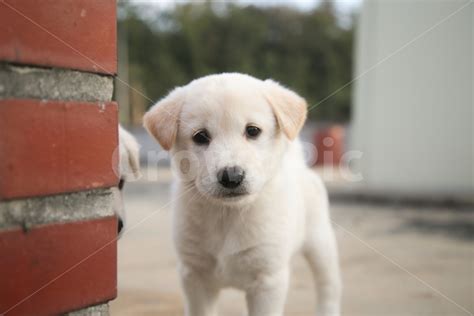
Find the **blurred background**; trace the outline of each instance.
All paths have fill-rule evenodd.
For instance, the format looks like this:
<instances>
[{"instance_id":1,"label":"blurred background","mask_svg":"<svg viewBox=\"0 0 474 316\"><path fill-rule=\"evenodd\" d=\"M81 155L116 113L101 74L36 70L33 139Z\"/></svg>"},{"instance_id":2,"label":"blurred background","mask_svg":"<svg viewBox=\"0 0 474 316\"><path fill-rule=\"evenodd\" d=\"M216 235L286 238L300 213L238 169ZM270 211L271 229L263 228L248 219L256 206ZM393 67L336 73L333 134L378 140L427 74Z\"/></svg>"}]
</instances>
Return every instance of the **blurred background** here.
<instances>
[{"instance_id":1,"label":"blurred background","mask_svg":"<svg viewBox=\"0 0 474 316\"><path fill-rule=\"evenodd\" d=\"M228 72L243 72L262 79L273 78L299 93L309 102L309 118L302 134L308 161L327 183L331 200L333 221L339 242L345 289L343 307L345 315L471 315L474 311L474 191L473 96L474 4L470 0L367 1L351 0L335 1L300 0L296 1L135 1L119 2L119 76L116 82L115 98L120 103L120 120L141 142L142 180L126 184L125 195L129 230L119 242L119 295L111 304L113 315L182 315L182 305L174 255L171 243L169 186L171 182L168 157L141 127L141 118L147 109L174 87L211 73ZM312 315L316 303L308 269L298 257L294 267L286 315ZM243 315L245 305L242 294L228 289L220 298L221 315Z\"/></svg>"},{"instance_id":2,"label":"blurred background","mask_svg":"<svg viewBox=\"0 0 474 316\"><path fill-rule=\"evenodd\" d=\"M119 18L120 61L122 65L120 77L131 86L117 85L117 98L124 98L122 120L127 123L140 125L144 110L176 86L184 85L192 80L209 74L227 72L242 72L261 78L272 78L283 83L305 96L310 104L320 101L351 79L353 64L353 48L355 9L360 1L336 2L325 1L320 3L313 1L299 2L263 1L252 4L244 2L210 2L160 2L134 1L121 3ZM327 105L317 112L311 112L311 118L320 121L348 122L350 115L351 89L346 89L329 100Z\"/></svg>"}]
</instances>

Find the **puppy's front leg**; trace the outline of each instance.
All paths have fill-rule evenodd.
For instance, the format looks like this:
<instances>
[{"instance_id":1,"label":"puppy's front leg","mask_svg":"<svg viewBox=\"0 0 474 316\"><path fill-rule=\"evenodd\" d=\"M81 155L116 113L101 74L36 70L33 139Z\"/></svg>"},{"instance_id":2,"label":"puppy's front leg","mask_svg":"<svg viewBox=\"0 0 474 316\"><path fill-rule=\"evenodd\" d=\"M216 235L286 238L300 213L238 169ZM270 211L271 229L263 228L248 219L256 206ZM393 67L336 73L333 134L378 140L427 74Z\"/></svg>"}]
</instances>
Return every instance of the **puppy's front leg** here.
<instances>
[{"instance_id":1,"label":"puppy's front leg","mask_svg":"<svg viewBox=\"0 0 474 316\"><path fill-rule=\"evenodd\" d=\"M210 276L206 272L193 270L185 267L180 267L180 273L181 281L185 297L185 316L213 316L217 315L216 310L216 303L219 293L219 289L214 284Z\"/></svg>"},{"instance_id":2,"label":"puppy's front leg","mask_svg":"<svg viewBox=\"0 0 474 316\"><path fill-rule=\"evenodd\" d=\"M317 291L317 316L340 316L341 292L341 283L338 254L336 241L332 227L328 221L313 231L310 235L304 250L304 254L314 275Z\"/></svg>"},{"instance_id":3,"label":"puppy's front leg","mask_svg":"<svg viewBox=\"0 0 474 316\"><path fill-rule=\"evenodd\" d=\"M250 288L246 291L246 297L248 309L248 316L279 316L283 315L289 280L289 272L288 267L276 273L261 275L256 281L255 285Z\"/></svg>"}]
</instances>

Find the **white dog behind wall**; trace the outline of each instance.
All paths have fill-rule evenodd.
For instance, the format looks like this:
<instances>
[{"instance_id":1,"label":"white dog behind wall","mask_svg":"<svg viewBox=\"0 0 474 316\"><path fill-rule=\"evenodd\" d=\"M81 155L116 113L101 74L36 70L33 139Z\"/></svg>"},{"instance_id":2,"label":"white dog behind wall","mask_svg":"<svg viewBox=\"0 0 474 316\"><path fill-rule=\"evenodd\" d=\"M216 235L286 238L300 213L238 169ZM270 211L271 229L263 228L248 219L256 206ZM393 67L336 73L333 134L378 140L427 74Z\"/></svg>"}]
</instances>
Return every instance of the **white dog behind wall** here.
<instances>
[{"instance_id":1,"label":"white dog behind wall","mask_svg":"<svg viewBox=\"0 0 474 316\"><path fill-rule=\"evenodd\" d=\"M133 135L119 125L118 127L119 143L118 151L119 161L118 169L116 172L120 179L118 187L111 188L114 200L114 211L118 218L118 233L120 237L126 224L126 214L123 202L122 190L125 182L137 180L141 176L140 171L139 150L139 146Z\"/></svg>"},{"instance_id":2,"label":"white dog behind wall","mask_svg":"<svg viewBox=\"0 0 474 316\"><path fill-rule=\"evenodd\" d=\"M233 287L245 291L249 316L283 315L289 281L290 261L295 253L301 250L312 268L317 288L317 316L340 315L341 283L340 279L337 247L329 216L327 192L320 178L305 165L301 145L297 136L306 118L306 102L300 96L271 80L262 81L247 75L232 73L207 76L193 81L186 86L177 88L151 108L144 118L144 125L166 151L170 149L174 168L179 173L175 180L173 221L174 235L186 305L186 316L216 315L216 302L219 290L225 287Z\"/></svg>"}]
</instances>

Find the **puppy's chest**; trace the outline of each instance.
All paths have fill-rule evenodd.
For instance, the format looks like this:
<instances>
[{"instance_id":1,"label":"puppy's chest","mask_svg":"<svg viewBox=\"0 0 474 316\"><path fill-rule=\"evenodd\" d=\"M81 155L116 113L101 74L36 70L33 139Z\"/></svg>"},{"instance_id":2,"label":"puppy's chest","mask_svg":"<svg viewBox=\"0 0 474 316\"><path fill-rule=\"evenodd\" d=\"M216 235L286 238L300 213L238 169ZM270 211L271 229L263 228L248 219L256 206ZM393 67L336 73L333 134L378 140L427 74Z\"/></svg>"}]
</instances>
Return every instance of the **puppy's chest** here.
<instances>
[{"instance_id":1,"label":"puppy's chest","mask_svg":"<svg viewBox=\"0 0 474 316\"><path fill-rule=\"evenodd\" d=\"M248 280L253 278L256 270L262 268L257 265L264 265L265 258L264 249L267 242L265 235L261 232L259 228L249 223L243 223L241 219L232 218L228 218L228 221L217 221L209 220L204 227L201 228L199 251L201 255L211 257L205 262L213 262L211 269L218 282L224 285L233 286L240 286L240 284L248 284Z\"/></svg>"},{"instance_id":2,"label":"puppy's chest","mask_svg":"<svg viewBox=\"0 0 474 316\"><path fill-rule=\"evenodd\" d=\"M247 227L243 224L231 221L223 222L216 221L209 223L200 229L202 242L201 246L203 251L210 254L217 259L222 260L223 258L227 258L248 248L255 244L257 237L252 229Z\"/></svg>"},{"instance_id":3,"label":"puppy's chest","mask_svg":"<svg viewBox=\"0 0 474 316\"><path fill-rule=\"evenodd\" d=\"M270 236L266 233L265 224L255 225L250 220L245 223L239 220L231 223L222 223L216 226L208 226L200 247L201 253L212 257L213 266L212 270L216 280L224 286L229 286L243 288L251 284L258 276L262 272L273 269L278 264L285 255L284 249L278 238L269 238L274 236Z\"/></svg>"},{"instance_id":4,"label":"puppy's chest","mask_svg":"<svg viewBox=\"0 0 474 316\"><path fill-rule=\"evenodd\" d=\"M212 256L214 260L213 273L217 281L224 286L231 286L241 288L251 283L257 276L259 272L270 266L269 257L265 255L265 245L257 241L252 242L240 236L230 235L220 242L214 241L213 247L208 249L213 250Z\"/></svg>"}]
</instances>

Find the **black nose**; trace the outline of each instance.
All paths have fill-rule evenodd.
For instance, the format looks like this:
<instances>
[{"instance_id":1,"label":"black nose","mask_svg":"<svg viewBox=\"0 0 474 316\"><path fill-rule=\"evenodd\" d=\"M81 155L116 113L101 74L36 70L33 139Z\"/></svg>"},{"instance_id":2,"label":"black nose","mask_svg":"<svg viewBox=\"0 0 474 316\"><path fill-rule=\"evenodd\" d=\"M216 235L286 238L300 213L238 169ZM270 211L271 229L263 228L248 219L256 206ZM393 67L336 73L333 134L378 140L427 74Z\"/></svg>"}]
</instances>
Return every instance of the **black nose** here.
<instances>
[{"instance_id":1,"label":"black nose","mask_svg":"<svg viewBox=\"0 0 474 316\"><path fill-rule=\"evenodd\" d=\"M220 184L226 188L232 189L238 187L241 183L245 177L245 173L243 169L237 166L233 166L235 167L227 167L222 169L217 173L217 177Z\"/></svg>"}]
</instances>

